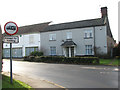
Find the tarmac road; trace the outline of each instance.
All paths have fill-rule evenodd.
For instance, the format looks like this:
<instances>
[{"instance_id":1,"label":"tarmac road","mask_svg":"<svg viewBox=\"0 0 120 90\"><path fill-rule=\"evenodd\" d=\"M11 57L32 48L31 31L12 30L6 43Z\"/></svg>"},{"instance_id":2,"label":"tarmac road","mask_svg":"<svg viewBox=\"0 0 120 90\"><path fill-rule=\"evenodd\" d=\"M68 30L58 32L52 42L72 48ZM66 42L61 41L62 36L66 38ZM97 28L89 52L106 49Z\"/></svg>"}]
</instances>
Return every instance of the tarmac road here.
<instances>
[{"instance_id":1,"label":"tarmac road","mask_svg":"<svg viewBox=\"0 0 120 90\"><path fill-rule=\"evenodd\" d=\"M47 80L51 82L53 82L64 87L69 88L118 88L118 69L117 67L109 66L104 66L86 65L81 65L63 64L57 64L39 63L29 62L17 61L13 61L13 73L20 75L24 75L27 79L27 77L34 78L38 78L42 80ZM8 72L10 70L9 61L10 60L4 60L3 71Z\"/></svg>"}]
</instances>

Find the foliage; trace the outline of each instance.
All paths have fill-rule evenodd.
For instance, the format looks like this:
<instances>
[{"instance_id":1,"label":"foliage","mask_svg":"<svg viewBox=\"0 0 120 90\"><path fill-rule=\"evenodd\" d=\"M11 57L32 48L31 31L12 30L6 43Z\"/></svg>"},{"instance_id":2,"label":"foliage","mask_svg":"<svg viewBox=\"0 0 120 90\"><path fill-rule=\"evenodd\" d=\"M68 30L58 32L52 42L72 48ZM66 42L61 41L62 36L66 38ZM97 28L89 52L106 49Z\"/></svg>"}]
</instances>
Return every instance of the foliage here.
<instances>
[{"instance_id":1,"label":"foliage","mask_svg":"<svg viewBox=\"0 0 120 90\"><path fill-rule=\"evenodd\" d=\"M114 58L119 59L120 59L120 56L117 56Z\"/></svg>"},{"instance_id":2,"label":"foliage","mask_svg":"<svg viewBox=\"0 0 120 90\"><path fill-rule=\"evenodd\" d=\"M120 56L120 41L119 44L115 47L113 49L113 55L116 56Z\"/></svg>"},{"instance_id":3,"label":"foliage","mask_svg":"<svg viewBox=\"0 0 120 90\"><path fill-rule=\"evenodd\" d=\"M103 59L112 59L112 57L108 54L104 54L100 55L102 54L97 54L96 56Z\"/></svg>"},{"instance_id":4,"label":"foliage","mask_svg":"<svg viewBox=\"0 0 120 90\"><path fill-rule=\"evenodd\" d=\"M43 56L43 52L35 51L33 52L32 53L31 51L30 56Z\"/></svg>"}]
</instances>

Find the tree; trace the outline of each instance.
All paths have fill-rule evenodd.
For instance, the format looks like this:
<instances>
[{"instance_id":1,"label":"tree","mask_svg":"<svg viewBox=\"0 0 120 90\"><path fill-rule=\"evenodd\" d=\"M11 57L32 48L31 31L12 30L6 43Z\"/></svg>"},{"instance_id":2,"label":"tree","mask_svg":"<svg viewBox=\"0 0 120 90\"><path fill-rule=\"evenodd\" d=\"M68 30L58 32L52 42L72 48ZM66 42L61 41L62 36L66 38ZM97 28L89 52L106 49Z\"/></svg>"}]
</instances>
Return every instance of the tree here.
<instances>
[{"instance_id":1,"label":"tree","mask_svg":"<svg viewBox=\"0 0 120 90\"><path fill-rule=\"evenodd\" d=\"M113 55L116 56L120 56L120 41L118 45L114 47L113 51Z\"/></svg>"}]
</instances>

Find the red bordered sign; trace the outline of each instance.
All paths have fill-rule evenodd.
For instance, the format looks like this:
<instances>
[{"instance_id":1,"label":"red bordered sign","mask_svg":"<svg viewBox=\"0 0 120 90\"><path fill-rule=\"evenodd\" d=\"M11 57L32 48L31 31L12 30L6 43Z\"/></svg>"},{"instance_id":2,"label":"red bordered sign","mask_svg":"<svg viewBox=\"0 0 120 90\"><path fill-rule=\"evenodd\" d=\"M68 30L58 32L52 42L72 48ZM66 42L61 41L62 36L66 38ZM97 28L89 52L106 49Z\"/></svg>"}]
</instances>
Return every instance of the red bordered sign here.
<instances>
[{"instance_id":1,"label":"red bordered sign","mask_svg":"<svg viewBox=\"0 0 120 90\"><path fill-rule=\"evenodd\" d=\"M11 21L9 22L7 22L4 26L4 30L6 34L11 35L15 35L18 31L18 27L16 23Z\"/></svg>"}]
</instances>

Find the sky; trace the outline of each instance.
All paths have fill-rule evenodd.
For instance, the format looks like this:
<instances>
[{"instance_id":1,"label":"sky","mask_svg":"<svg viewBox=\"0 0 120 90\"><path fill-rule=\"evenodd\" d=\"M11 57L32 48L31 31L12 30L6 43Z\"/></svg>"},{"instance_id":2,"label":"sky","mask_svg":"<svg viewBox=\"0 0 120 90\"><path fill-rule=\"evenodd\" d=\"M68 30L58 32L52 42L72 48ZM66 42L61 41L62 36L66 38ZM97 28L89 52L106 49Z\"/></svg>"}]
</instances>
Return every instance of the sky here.
<instances>
[{"instance_id":1,"label":"sky","mask_svg":"<svg viewBox=\"0 0 120 90\"><path fill-rule=\"evenodd\" d=\"M52 21L51 25L52 24L54 24L68 22L84 20L88 19L101 18L101 13L100 8L103 7L107 6L108 10L108 15L110 26L114 38L118 43L118 3L120 0L2 0L0 6L0 24L2 28L3 33L4 31L4 25L9 21L15 21L13 22L17 23L18 27L22 26L35 24Z\"/></svg>"}]
</instances>

